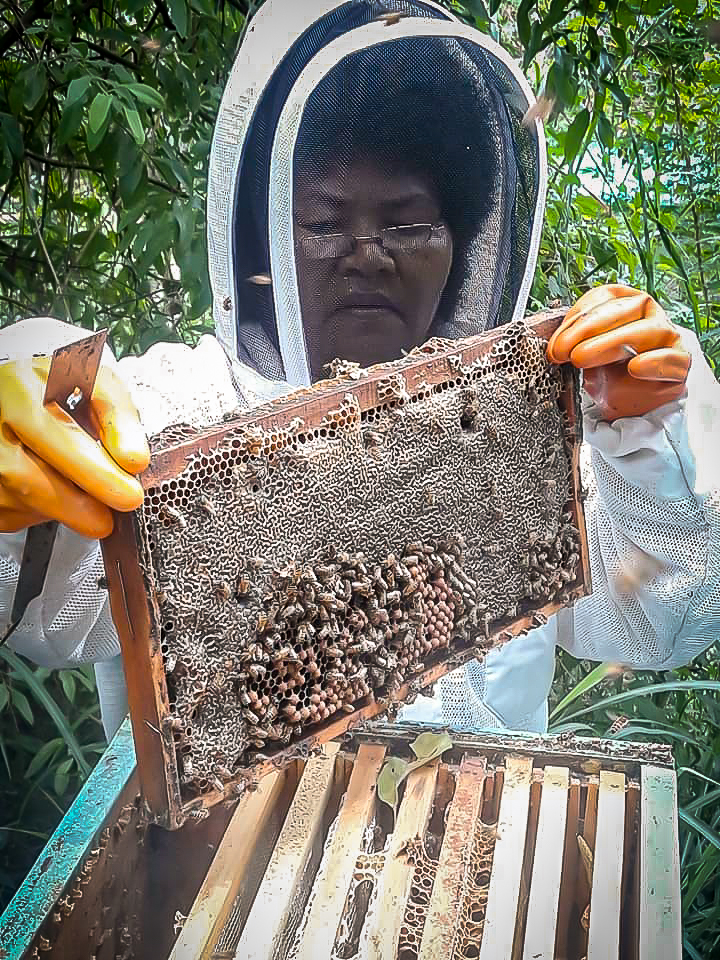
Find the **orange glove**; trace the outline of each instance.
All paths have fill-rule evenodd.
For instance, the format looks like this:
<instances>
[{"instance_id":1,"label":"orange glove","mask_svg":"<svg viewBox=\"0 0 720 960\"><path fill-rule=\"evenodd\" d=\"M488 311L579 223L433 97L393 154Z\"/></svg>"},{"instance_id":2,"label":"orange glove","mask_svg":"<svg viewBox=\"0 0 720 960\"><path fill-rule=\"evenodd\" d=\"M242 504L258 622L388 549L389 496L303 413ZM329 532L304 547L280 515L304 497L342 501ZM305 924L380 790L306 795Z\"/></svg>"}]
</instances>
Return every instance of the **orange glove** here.
<instances>
[{"instance_id":1,"label":"orange glove","mask_svg":"<svg viewBox=\"0 0 720 960\"><path fill-rule=\"evenodd\" d=\"M584 387L600 409L602 419L610 421L620 417L643 415L683 395L692 358L682 345L680 335L663 310L648 294L624 285L612 284L593 289L581 297L568 313L548 344L547 354L550 361L557 363L569 362L584 371Z\"/></svg>"},{"instance_id":2,"label":"orange glove","mask_svg":"<svg viewBox=\"0 0 720 960\"><path fill-rule=\"evenodd\" d=\"M43 399L51 359L44 357L0 364L0 532L14 532L47 520L55 520L90 538L101 538L109 535L113 526L111 509L125 511L137 508L143 501L143 487L132 475L145 469L150 459L149 447L136 410L125 387L110 367L101 365L91 400L90 415L101 442L96 441L55 403L45 406Z\"/></svg>"}]
</instances>

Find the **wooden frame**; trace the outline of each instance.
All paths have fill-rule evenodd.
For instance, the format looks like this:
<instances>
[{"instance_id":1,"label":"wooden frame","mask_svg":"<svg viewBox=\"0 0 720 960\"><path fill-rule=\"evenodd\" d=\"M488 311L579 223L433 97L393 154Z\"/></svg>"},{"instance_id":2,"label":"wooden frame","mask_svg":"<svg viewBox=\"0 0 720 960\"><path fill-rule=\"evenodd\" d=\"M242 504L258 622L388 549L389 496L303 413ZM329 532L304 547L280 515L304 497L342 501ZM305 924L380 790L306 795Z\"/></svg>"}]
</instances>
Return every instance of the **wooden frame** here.
<instances>
[{"instance_id":1,"label":"wooden frame","mask_svg":"<svg viewBox=\"0 0 720 960\"><path fill-rule=\"evenodd\" d=\"M122 646L139 773L146 802L156 822L175 830L193 812L237 795L238 785L256 780L388 709L391 701L376 699L372 694L357 703L354 714L338 714L309 728L307 734L292 746L265 751L268 758L240 768L222 790L215 789L189 801L182 795L161 642L160 613L157 598L141 567L142 541L138 519L134 514L116 514L114 534L102 543L112 612ZM350 392L364 411L383 401L378 390L390 372L402 371L410 397L422 388L453 380L460 364L469 365L492 349L504 332L500 330L449 345L424 348L396 364L373 367L358 379L335 379L254 410L240 418L158 451L142 479L146 491L181 473L190 457L209 451L241 428L283 429L299 415L310 425L317 423ZM587 594L591 590L589 560L582 499L579 464L580 416L577 380L570 366L562 367L563 389L559 404L563 408L575 496L567 506L580 533L581 548L576 580L566 586L567 603ZM430 685L452 669L482 653L479 648L466 643L429 658L428 668L393 693L392 702L401 703L417 690ZM521 633L554 614L565 604L555 600L494 624L485 649ZM537 336L547 340L561 321L563 310L538 315L528 324Z\"/></svg>"},{"instance_id":2,"label":"wooden frame","mask_svg":"<svg viewBox=\"0 0 720 960\"><path fill-rule=\"evenodd\" d=\"M410 844L427 836L431 819L443 834L420 940L412 953L420 960L446 960L458 954L458 938L470 930L472 955L497 960L564 958L637 956L652 957L680 960L680 887L677 867L677 811L669 748L605 741L572 741L570 754L550 738L518 738L513 736L457 735L444 758L414 772L406 787L376 880L376 895L360 935L360 956L396 960L414 866L405 854ZM384 756L402 755L418 730L386 725L375 739L370 731L350 735L335 763L350 763L350 778L332 842L327 844L314 883L304 874L300 902L307 905L303 926L296 916L285 933L282 951L251 949L251 918L271 918L274 929L290 922L283 890L255 902L234 953L227 951L228 960L275 960L286 955L294 934L297 960L330 955L343 908L350 909L352 867L365 826L382 818L372 787ZM462 907L473 884L468 849L478 827L493 839L492 865L483 921L468 928ZM574 882L575 859L566 855L584 826L578 816L580 794L586 806L585 830L594 859L591 898ZM637 860L641 884L621 898L624 861ZM590 950L582 923L586 903L590 903ZM209 937L200 956L220 957ZM300 890L297 870L283 884ZM639 929L622 921L640 912ZM440 786L446 776L455 783L449 793ZM191 912L191 919L204 901L202 890ZM494 823L492 796L498 792ZM598 773L583 772L588 765Z\"/></svg>"},{"instance_id":3,"label":"wooden frame","mask_svg":"<svg viewBox=\"0 0 720 960\"><path fill-rule=\"evenodd\" d=\"M62 831L51 840L28 881L0 920L0 942L13 960L75 956L79 942L98 960L131 954L138 960L273 960L283 957L329 957L343 918L357 914L352 898L356 860L372 859L373 897L359 902L361 956L397 960L399 943L407 943L409 892L416 884L417 849L421 844L432 870L425 874L424 922L417 922L413 949L400 954L440 960L461 956L577 960L586 956L681 960L681 921L676 780L669 747L616 741L452 734L452 748L407 778L394 821L373 789L384 757L411 757L409 745L423 727L381 725L377 731L350 732L342 744L326 744L321 754L275 772L229 810L222 806L173 833L148 824L139 799L137 779L126 766L118 783L127 784L112 804L97 801L107 797L108 769L101 761L68 817L67 839L87 824L84 848L63 849ZM591 895L576 882L576 837L584 831L591 854ZM487 848L480 878L471 845L479 832ZM620 889L629 862L637 869L636 881ZM582 920L589 913L590 949ZM66 853L69 875L57 872ZM107 760L118 763L117 749Z\"/></svg>"}]
</instances>

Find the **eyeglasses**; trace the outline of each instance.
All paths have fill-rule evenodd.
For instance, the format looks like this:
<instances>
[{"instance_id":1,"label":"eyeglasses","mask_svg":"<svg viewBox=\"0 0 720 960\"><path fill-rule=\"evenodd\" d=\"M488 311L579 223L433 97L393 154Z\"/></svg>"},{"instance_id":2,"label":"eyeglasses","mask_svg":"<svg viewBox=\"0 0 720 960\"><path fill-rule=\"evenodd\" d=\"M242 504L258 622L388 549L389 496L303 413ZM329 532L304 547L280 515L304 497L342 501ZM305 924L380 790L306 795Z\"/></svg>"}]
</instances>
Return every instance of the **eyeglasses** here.
<instances>
[{"instance_id":1,"label":"eyeglasses","mask_svg":"<svg viewBox=\"0 0 720 960\"><path fill-rule=\"evenodd\" d=\"M444 245L447 241L447 227L443 224L435 224L422 223L389 227L382 230L378 234L366 236L357 236L350 234L334 234L307 236L299 239L298 244L307 258L317 260L338 259L352 254L356 249L358 243L378 243L386 253L411 253L435 245Z\"/></svg>"}]
</instances>

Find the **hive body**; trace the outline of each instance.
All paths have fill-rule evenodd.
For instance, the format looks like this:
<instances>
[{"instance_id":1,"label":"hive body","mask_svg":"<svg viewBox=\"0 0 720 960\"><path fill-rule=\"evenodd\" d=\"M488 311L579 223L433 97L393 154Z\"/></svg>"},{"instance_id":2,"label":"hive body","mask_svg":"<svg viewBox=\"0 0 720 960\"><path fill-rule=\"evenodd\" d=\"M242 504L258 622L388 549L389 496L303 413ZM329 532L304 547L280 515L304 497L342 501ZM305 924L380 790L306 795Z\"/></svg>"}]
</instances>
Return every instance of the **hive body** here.
<instances>
[{"instance_id":1,"label":"hive body","mask_svg":"<svg viewBox=\"0 0 720 960\"><path fill-rule=\"evenodd\" d=\"M401 786L395 816L373 788L384 761L411 760L421 733L428 748L428 728L377 724L325 745L322 752L271 773L235 803L219 805L201 822L190 821L178 832L151 825L134 772L103 814L97 800L116 773L119 757L112 749L95 770L64 825L51 840L0 923L0 942L11 960L92 956L99 960L311 960L581 960L680 960L682 952L676 779L669 747L616 740L452 733L441 756L413 769ZM67 874L58 873L57 861L66 855Z\"/></svg>"},{"instance_id":2,"label":"hive body","mask_svg":"<svg viewBox=\"0 0 720 960\"><path fill-rule=\"evenodd\" d=\"M546 363L544 338L526 326L495 333L479 350L477 342L431 343L420 355L310 391L223 428L173 461L173 470L151 473L145 507L137 519L136 537L167 689L160 696L165 752L176 756L180 803L226 794L267 756L290 747L343 718L366 717L395 700L406 699L448 669L506 640L520 627L582 594L589 586L571 410L575 387L567 372Z\"/></svg>"},{"instance_id":3,"label":"hive body","mask_svg":"<svg viewBox=\"0 0 720 960\"><path fill-rule=\"evenodd\" d=\"M650 958L642 946L662 915L666 937L658 954L669 960L681 960L675 776L668 747L586 740L520 739L459 735L445 755L414 771L405 782L395 817L368 789L384 759L405 754L417 730L380 726L348 741L338 754L310 759L256 894L243 888L240 878L228 924L219 934L203 940L201 907L206 887L201 889L170 960L182 960L182 945L199 933L207 958L233 957L237 960L451 960L585 960ZM317 854L318 865L311 871L289 870L283 882L295 890L291 906L272 877L273 863L290 863L296 802L302 803L303 786L327 776L327 763L333 756L344 794L327 802L334 815ZM662 835L663 892L656 890L657 853L647 840L646 823ZM327 818L328 808L314 811L315 823Z\"/></svg>"}]
</instances>

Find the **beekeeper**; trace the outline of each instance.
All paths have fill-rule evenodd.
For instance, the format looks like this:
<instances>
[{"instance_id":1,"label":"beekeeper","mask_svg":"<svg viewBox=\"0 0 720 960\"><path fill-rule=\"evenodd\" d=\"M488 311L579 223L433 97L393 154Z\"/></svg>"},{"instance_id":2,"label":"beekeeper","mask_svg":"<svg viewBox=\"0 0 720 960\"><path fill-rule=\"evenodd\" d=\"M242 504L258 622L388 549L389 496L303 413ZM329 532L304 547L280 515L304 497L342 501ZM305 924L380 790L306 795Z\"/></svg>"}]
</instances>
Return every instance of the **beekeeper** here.
<instances>
[{"instance_id":1,"label":"beekeeper","mask_svg":"<svg viewBox=\"0 0 720 960\"><path fill-rule=\"evenodd\" d=\"M48 668L94 662L107 735L118 727L127 707L118 642L110 614L98 540L112 529L109 508L133 509L143 496L135 475L149 462L145 438L174 423L209 424L236 410L322 378L326 363L337 356L366 364L393 359L432 336L469 336L524 315L537 257L547 185L542 125L521 123L534 99L520 71L497 45L427 0L302 0L269 0L256 15L232 71L218 115L209 168L208 239L216 337L203 337L195 348L167 343L117 363L107 354L92 403L102 445L94 446L67 415L42 403L48 359L32 359L76 338L78 330L44 317L22 321L0 332L0 626L7 624L27 526L51 517L61 523L44 591L30 606L10 641L13 648ZM550 359L583 368L584 424L590 493L586 506L594 592L540 627L441 681L438 696L419 699L404 716L471 727L545 731L556 644L581 657L664 670L686 663L712 643L720 621L720 494L717 468L720 391L693 334L672 325L653 298L616 284L589 292L574 306L549 345Z\"/></svg>"}]
</instances>

